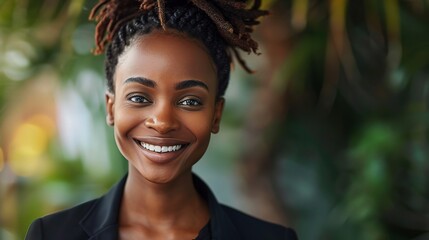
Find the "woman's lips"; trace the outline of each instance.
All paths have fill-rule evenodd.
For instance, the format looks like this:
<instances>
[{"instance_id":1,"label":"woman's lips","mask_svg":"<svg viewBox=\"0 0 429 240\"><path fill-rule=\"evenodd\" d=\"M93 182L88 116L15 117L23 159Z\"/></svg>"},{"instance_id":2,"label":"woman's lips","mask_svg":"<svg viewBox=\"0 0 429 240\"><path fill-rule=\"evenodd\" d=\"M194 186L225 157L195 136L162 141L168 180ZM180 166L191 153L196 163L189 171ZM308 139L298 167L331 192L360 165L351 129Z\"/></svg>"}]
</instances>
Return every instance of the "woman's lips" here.
<instances>
[{"instance_id":1,"label":"woman's lips","mask_svg":"<svg viewBox=\"0 0 429 240\"><path fill-rule=\"evenodd\" d=\"M172 161L178 157L189 144L182 141L174 140L170 139L150 138L152 139L146 138L148 139L135 139L135 141L138 145L143 151L142 152L146 157L148 159L153 162L160 164L164 164Z\"/></svg>"}]
</instances>

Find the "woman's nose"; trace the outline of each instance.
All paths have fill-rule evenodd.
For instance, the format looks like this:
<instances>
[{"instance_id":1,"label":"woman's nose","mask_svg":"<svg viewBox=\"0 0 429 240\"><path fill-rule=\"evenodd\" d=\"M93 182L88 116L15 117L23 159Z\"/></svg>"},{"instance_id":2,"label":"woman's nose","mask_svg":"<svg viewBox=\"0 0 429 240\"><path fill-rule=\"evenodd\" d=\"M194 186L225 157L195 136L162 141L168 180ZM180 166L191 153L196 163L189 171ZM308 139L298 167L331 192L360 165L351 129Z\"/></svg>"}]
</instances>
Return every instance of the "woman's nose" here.
<instances>
[{"instance_id":1,"label":"woman's nose","mask_svg":"<svg viewBox=\"0 0 429 240\"><path fill-rule=\"evenodd\" d=\"M174 111L173 107L165 105L161 105L157 107L156 107L152 113L145 121L145 126L154 130L161 134L164 134L178 129L179 125L179 123L175 114Z\"/></svg>"}]
</instances>

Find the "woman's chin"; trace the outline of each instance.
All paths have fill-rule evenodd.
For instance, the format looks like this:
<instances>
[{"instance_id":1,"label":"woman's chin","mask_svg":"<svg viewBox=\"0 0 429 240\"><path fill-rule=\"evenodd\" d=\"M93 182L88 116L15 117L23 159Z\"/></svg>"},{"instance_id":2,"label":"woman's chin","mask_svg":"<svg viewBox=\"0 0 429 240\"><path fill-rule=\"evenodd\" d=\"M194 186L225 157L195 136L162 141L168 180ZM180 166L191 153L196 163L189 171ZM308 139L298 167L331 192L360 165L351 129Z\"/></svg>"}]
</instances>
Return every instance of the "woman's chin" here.
<instances>
[{"instance_id":1,"label":"woman's chin","mask_svg":"<svg viewBox=\"0 0 429 240\"><path fill-rule=\"evenodd\" d=\"M170 175L166 175L154 174L155 175L143 176L146 180L152 183L157 184L166 184L172 182L174 179L174 177Z\"/></svg>"},{"instance_id":2,"label":"woman's chin","mask_svg":"<svg viewBox=\"0 0 429 240\"><path fill-rule=\"evenodd\" d=\"M178 179L178 173L173 171L164 170L156 169L151 171L146 169L144 170L140 170L136 169L137 171L136 173L142 178L147 181L154 184L167 184L172 182Z\"/></svg>"}]
</instances>

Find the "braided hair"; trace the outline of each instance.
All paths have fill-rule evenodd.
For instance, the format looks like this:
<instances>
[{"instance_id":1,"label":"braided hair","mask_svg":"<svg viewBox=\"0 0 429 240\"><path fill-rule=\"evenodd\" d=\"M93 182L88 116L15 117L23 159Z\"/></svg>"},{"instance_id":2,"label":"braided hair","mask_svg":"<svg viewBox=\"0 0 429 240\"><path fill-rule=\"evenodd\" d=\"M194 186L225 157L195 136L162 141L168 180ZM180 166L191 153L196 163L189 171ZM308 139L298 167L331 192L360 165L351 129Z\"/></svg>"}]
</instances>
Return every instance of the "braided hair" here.
<instances>
[{"instance_id":1,"label":"braided hair","mask_svg":"<svg viewBox=\"0 0 429 240\"><path fill-rule=\"evenodd\" d=\"M217 97L223 96L229 81L230 67L233 54L245 71L252 72L238 53L238 49L251 53L257 53L258 45L251 37L252 27L258 24L257 18L269 13L260 9L261 0L254 0L253 5L247 10L245 0L113 0L100 0L92 9L89 18L98 22L96 27L95 36L96 47L93 53L98 54L105 52L106 56L105 63L105 69L108 90L114 93L114 83L113 78L119 57L136 37L147 34L156 29L174 29L202 42L210 54L216 66L218 82Z\"/></svg>"}]
</instances>

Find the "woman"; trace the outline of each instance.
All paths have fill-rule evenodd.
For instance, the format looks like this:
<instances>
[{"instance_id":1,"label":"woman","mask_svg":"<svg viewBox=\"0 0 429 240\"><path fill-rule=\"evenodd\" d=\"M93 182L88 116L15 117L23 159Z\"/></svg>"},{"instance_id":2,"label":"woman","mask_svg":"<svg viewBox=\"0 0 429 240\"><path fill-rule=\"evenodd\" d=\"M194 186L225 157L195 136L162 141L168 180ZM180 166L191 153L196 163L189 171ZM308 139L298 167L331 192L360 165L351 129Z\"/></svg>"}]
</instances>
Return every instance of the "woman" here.
<instances>
[{"instance_id":1,"label":"woman","mask_svg":"<svg viewBox=\"0 0 429 240\"><path fill-rule=\"evenodd\" d=\"M32 223L26 237L27 240L110 239L297 239L293 230L257 219L218 203L210 190L201 179L192 173L192 167L205 153L212 133L218 133L224 102L223 98L229 79L231 54L235 54L239 61L247 69L238 54L236 48L256 52L258 44L250 38L251 26L257 24L256 18L267 13L259 9L259 0L248 10L242 1L213 0L212 2L204 0L139 1L135 0L103 0L93 8L90 18L97 20L96 37L97 53L102 53L106 47L106 59L105 66L108 88L106 95L107 123L113 127L117 146L130 165L128 174L104 196L67 210L38 219Z\"/></svg>"}]
</instances>

